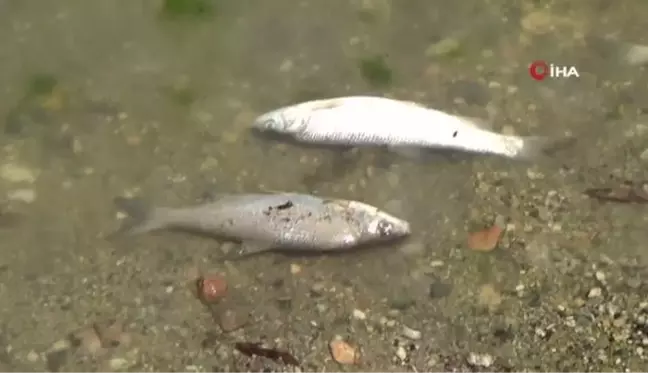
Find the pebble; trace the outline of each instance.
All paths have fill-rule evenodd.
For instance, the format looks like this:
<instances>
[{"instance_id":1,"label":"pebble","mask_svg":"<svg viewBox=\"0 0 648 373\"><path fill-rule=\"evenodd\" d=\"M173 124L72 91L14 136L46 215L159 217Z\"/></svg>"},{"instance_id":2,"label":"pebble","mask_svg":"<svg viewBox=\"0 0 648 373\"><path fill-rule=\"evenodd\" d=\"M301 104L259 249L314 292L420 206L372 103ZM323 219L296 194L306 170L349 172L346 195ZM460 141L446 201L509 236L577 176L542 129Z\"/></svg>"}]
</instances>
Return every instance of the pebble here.
<instances>
[{"instance_id":1,"label":"pebble","mask_svg":"<svg viewBox=\"0 0 648 373\"><path fill-rule=\"evenodd\" d=\"M7 197L10 201L17 201L27 203L33 203L36 199L36 192L32 189L16 189L8 192Z\"/></svg>"},{"instance_id":2,"label":"pebble","mask_svg":"<svg viewBox=\"0 0 648 373\"><path fill-rule=\"evenodd\" d=\"M407 326L403 325L402 330L402 336L411 340L417 340L421 339L422 335L420 331L410 328Z\"/></svg>"},{"instance_id":3,"label":"pebble","mask_svg":"<svg viewBox=\"0 0 648 373\"><path fill-rule=\"evenodd\" d=\"M221 328L224 332L230 332L239 329L245 325L248 321L248 314L244 312L237 312L231 309L226 309L221 312L219 320L219 324Z\"/></svg>"},{"instance_id":4,"label":"pebble","mask_svg":"<svg viewBox=\"0 0 648 373\"><path fill-rule=\"evenodd\" d=\"M295 275L301 273L302 269L303 268L299 265L295 263L291 263L290 266L290 271L292 275Z\"/></svg>"},{"instance_id":5,"label":"pebble","mask_svg":"<svg viewBox=\"0 0 648 373\"><path fill-rule=\"evenodd\" d=\"M362 311L358 309L354 309L352 312L352 315L354 319L361 320L366 320L366 314Z\"/></svg>"},{"instance_id":6,"label":"pebble","mask_svg":"<svg viewBox=\"0 0 648 373\"><path fill-rule=\"evenodd\" d=\"M470 365L487 368L491 366L493 364L494 360L492 356L488 354L482 354L470 353L470 354L467 360Z\"/></svg>"},{"instance_id":7,"label":"pebble","mask_svg":"<svg viewBox=\"0 0 648 373\"><path fill-rule=\"evenodd\" d=\"M206 303L213 303L218 301L226 295L228 287L226 282L223 276L219 275L209 275L199 278L197 281L198 291L198 295L200 300Z\"/></svg>"},{"instance_id":8,"label":"pebble","mask_svg":"<svg viewBox=\"0 0 648 373\"><path fill-rule=\"evenodd\" d=\"M129 364L127 360L123 358L111 358L109 362L109 367L114 371L122 370L128 367Z\"/></svg>"},{"instance_id":9,"label":"pebble","mask_svg":"<svg viewBox=\"0 0 648 373\"><path fill-rule=\"evenodd\" d=\"M640 159L644 161L648 161L648 148L643 151L642 152L639 157L640 157Z\"/></svg>"},{"instance_id":10,"label":"pebble","mask_svg":"<svg viewBox=\"0 0 648 373\"><path fill-rule=\"evenodd\" d=\"M404 347L402 346L398 346L398 347L395 354L397 358L401 361L405 361L407 358L407 353Z\"/></svg>"},{"instance_id":11,"label":"pebble","mask_svg":"<svg viewBox=\"0 0 648 373\"><path fill-rule=\"evenodd\" d=\"M37 353L33 350L30 350L26 357L29 362L36 362L41 359L40 358L39 354Z\"/></svg>"},{"instance_id":12,"label":"pebble","mask_svg":"<svg viewBox=\"0 0 648 373\"><path fill-rule=\"evenodd\" d=\"M644 45L640 45L632 45L629 49L625 56L625 59L628 64L635 66L639 66L648 63L648 46Z\"/></svg>"},{"instance_id":13,"label":"pebble","mask_svg":"<svg viewBox=\"0 0 648 373\"><path fill-rule=\"evenodd\" d=\"M595 273L595 277L601 284L605 284L606 280L606 276L605 276L604 272L600 271L598 271Z\"/></svg>"},{"instance_id":14,"label":"pebble","mask_svg":"<svg viewBox=\"0 0 648 373\"><path fill-rule=\"evenodd\" d=\"M0 178L8 182L17 183L31 183L35 182L36 178L36 173L30 169L25 167L20 166L10 163L8 163L1 166L0 169Z\"/></svg>"},{"instance_id":15,"label":"pebble","mask_svg":"<svg viewBox=\"0 0 648 373\"><path fill-rule=\"evenodd\" d=\"M599 287L595 287L591 289L590 289L587 296L591 299L594 298L600 297L602 294L602 289Z\"/></svg>"},{"instance_id":16,"label":"pebble","mask_svg":"<svg viewBox=\"0 0 648 373\"><path fill-rule=\"evenodd\" d=\"M321 282L315 282L311 287L310 292L312 296L321 296L325 291L325 285Z\"/></svg>"}]
</instances>

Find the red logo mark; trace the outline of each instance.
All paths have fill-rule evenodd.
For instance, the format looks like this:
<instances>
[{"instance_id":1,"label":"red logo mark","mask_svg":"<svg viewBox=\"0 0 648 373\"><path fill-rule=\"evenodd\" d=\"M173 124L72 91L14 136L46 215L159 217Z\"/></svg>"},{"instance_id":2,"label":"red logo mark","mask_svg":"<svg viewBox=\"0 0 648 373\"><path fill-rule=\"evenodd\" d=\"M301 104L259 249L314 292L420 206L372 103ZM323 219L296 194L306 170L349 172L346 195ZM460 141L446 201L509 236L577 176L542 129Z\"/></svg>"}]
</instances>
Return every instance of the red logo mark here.
<instances>
[{"instance_id":1,"label":"red logo mark","mask_svg":"<svg viewBox=\"0 0 648 373\"><path fill-rule=\"evenodd\" d=\"M542 61L535 61L529 65L529 73L532 78L538 81L542 81L549 75L550 71L550 67L546 62Z\"/></svg>"}]
</instances>

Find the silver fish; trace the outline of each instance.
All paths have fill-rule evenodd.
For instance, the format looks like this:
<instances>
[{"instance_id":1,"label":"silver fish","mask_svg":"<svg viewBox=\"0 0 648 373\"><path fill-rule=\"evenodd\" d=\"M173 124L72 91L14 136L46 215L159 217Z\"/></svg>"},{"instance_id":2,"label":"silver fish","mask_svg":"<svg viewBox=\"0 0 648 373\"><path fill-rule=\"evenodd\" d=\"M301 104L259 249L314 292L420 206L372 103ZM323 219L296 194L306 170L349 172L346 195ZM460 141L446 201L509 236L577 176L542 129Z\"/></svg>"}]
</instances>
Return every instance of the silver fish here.
<instances>
[{"instance_id":1,"label":"silver fish","mask_svg":"<svg viewBox=\"0 0 648 373\"><path fill-rule=\"evenodd\" d=\"M362 245L383 242L405 237L411 233L409 223L367 204L357 201L321 198L316 196L292 193L276 193L274 194L236 194L217 196L212 202L191 207L175 208L162 207L148 208L139 200L120 197L115 199L116 206L124 211L131 217L119 231L130 234L137 234L162 229L172 229L198 232L242 243L240 251L236 254L245 255L274 249L304 251L333 251L349 249Z\"/></svg>"},{"instance_id":2,"label":"silver fish","mask_svg":"<svg viewBox=\"0 0 648 373\"><path fill-rule=\"evenodd\" d=\"M430 148L451 149L475 153L492 154L514 159L531 159L544 153L556 144L547 137L506 135L492 132L476 119L448 114L410 101L403 101L380 97L364 96L353 96L310 101L278 109L261 115L253 122L252 127L257 130L290 136L299 142L324 145L367 146L386 146L405 154L410 150Z\"/></svg>"}]
</instances>

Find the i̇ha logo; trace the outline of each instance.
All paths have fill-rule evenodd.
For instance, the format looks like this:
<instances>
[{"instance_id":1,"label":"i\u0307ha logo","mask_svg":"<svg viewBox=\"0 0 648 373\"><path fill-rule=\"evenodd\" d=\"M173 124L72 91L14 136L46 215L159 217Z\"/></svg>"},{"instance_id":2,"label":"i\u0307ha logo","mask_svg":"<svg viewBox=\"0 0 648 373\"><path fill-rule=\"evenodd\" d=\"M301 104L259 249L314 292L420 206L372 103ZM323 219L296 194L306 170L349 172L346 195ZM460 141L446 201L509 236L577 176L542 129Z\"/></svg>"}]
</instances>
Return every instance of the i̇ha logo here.
<instances>
[{"instance_id":1,"label":"i\u0307ha logo","mask_svg":"<svg viewBox=\"0 0 648 373\"><path fill-rule=\"evenodd\" d=\"M553 78L561 78L580 77L579 73L575 66L566 66L549 63L539 60L531 63L529 67L529 74L534 80L541 81L548 77Z\"/></svg>"}]
</instances>

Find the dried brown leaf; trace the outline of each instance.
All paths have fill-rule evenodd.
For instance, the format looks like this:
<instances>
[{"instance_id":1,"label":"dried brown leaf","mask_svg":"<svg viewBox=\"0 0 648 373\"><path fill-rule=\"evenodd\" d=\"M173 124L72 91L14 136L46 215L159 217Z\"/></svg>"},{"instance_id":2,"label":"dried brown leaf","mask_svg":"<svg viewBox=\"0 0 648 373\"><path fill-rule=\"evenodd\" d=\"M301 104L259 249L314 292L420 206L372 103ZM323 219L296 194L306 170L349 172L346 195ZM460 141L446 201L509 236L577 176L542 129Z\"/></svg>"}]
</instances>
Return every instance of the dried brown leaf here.
<instances>
[{"instance_id":1,"label":"dried brown leaf","mask_svg":"<svg viewBox=\"0 0 648 373\"><path fill-rule=\"evenodd\" d=\"M234 345L236 349L243 354L250 357L253 356L259 356L271 359L275 361L280 361L285 364L296 366L300 365L299 361L291 354L289 352L280 350L261 347L261 343L245 342L238 342Z\"/></svg>"},{"instance_id":2,"label":"dried brown leaf","mask_svg":"<svg viewBox=\"0 0 648 373\"><path fill-rule=\"evenodd\" d=\"M492 251L496 247L503 232L503 228L496 224L489 228L479 231L471 233L468 238L468 247L472 250L477 251L481 251L485 252Z\"/></svg>"}]
</instances>

